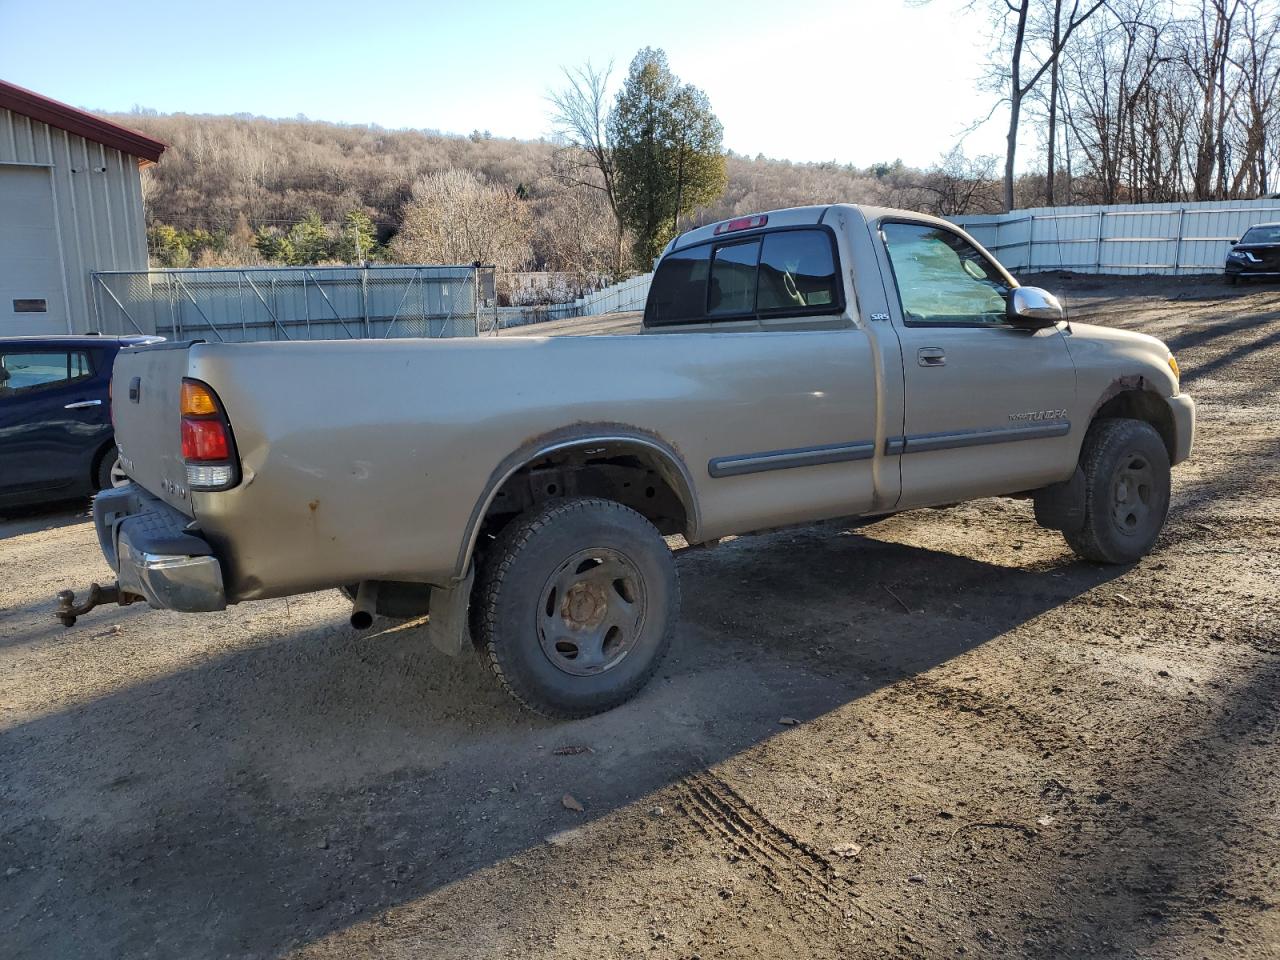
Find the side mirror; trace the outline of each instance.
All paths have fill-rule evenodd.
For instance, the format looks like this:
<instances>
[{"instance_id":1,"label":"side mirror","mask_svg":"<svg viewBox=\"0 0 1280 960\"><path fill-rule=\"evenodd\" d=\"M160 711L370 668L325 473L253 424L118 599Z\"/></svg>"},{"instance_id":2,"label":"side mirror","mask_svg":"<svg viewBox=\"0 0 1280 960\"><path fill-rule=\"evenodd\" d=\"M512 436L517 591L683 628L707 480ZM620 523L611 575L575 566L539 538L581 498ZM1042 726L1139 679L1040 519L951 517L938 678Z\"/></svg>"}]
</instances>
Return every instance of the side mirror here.
<instances>
[{"instance_id":1,"label":"side mirror","mask_svg":"<svg viewBox=\"0 0 1280 960\"><path fill-rule=\"evenodd\" d=\"M1033 329L1051 326L1064 319L1064 311L1058 299L1052 294L1040 288L1032 287L1018 287L1013 290L1009 300L1008 315L1009 320L1013 325Z\"/></svg>"}]
</instances>

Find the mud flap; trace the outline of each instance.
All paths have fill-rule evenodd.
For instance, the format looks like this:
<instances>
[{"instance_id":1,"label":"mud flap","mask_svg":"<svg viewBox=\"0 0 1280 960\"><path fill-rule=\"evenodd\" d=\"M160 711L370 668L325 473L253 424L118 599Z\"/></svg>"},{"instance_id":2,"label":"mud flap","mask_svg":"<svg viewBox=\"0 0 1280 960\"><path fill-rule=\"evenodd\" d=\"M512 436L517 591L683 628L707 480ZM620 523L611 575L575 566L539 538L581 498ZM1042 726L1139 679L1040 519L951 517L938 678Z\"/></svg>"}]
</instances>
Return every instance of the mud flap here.
<instances>
[{"instance_id":1,"label":"mud flap","mask_svg":"<svg viewBox=\"0 0 1280 960\"><path fill-rule=\"evenodd\" d=\"M468 613L475 573L473 564L463 580L456 583L450 588L432 588L430 599L430 613L426 627L427 638L435 648L450 656L458 656L469 641Z\"/></svg>"},{"instance_id":2,"label":"mud flap","mask_svg":"<svg viewBox=\"0 0 1280 960\"><path fill-rule=\"evenodd\" d=\"M1035 521L1042 527L1065 532L1078 532L1083 526L1085 518L1085 482L1082 470L1077 466L1070 478L1066 481L1048 486L1034 492L1033 497Z\"/></svg>"}]
</instances>

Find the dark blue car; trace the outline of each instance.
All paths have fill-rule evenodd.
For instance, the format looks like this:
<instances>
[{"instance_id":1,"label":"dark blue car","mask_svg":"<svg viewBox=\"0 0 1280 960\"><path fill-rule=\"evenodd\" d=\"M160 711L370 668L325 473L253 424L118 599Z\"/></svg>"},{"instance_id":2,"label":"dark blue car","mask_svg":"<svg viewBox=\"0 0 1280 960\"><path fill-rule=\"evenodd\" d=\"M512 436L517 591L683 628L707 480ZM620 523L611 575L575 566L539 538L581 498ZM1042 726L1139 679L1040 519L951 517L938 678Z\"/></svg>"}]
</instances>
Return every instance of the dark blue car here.
<instances>
[{"instance_id":1,"label":"dark blue car","mask_svg":"<svg viewBox=\"0 0 1280 960\"><path fill-rule=\"evenodd\" d=\"M1255 278L1280 279L1280 222L1253 225L1249 228L1239 240L1234 242L1226 257L1225 274L1228 283L1234 284L1242 279Z\"/></svg>"},{"instance_id":2,"label":"dark blue car","mask_svg":"<svg viewBox=\"0 0 1280 960\"><path fill-rule=\"evenodd\" d=\"M60 336L0 338L0 507L79 497L127 480L118 466L110 413L109 386L114 359L122 347L159 340L155 337Z\"/></svg>"}]
</instances>

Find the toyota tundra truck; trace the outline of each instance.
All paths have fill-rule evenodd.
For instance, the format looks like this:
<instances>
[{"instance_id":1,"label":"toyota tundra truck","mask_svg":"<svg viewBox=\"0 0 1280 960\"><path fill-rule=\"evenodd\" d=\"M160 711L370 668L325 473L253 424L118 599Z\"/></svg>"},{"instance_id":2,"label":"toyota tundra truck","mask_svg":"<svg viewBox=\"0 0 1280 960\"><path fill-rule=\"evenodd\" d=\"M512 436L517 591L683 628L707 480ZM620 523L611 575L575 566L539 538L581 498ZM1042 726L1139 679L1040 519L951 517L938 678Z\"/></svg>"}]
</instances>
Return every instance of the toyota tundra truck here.
<instances>
[{"instance_id":1,"label":"toyota tundra truck","mask_svg":"<svg viewBox=\"0 0 1280 960\"><path fill-rule=\"evenodd\" d=\"M82 602L63 594L64 623L104 599L200 614L237 604L337 587L352 600L352 626L367 627L375 616L423 618L425 638L452 655L474 645L518 701L553 718L581 717L612 708L636 694L657 669L678 618L679 586L669 536L699 546L732 535L835 518L857 519L993 496L1030 498L1039 524L1060 531L1077 555L1094 563L1131 564L1152 549L1170 508L1170 467L1188 458L1194 438L1194 403L1180 388L1177 362L1163 343L1150 336L1069 322L1054 295L1019 283L971 237L946 221L904 211L838 204L773 211L699 227L672 240L656 265L640 331L634 335L254 343L168 342L122 350L113 384L116 443L131 484L99 494L93 510L102 551L119 579Z\"/></svg>"}]
</instances>

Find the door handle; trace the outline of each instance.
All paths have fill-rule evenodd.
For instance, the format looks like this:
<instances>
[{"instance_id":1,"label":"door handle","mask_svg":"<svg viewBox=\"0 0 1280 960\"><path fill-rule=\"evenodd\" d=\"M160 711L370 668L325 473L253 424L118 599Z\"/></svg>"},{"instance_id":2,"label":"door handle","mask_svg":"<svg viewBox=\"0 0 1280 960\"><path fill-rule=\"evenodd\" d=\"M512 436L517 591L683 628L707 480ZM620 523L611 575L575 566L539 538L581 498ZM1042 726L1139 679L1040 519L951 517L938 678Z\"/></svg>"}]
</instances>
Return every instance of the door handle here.
<instances>
[{"instance_id":1,"label":"door handle","mask_svg":"<svg viewBox=\"0 0 1280 960\"><path fill-rule=\"evenodd\" d=\"M102 405L102 399L95 399L91 400L84 400L71 403L65 405L63 409L71 410L75 410L88 408Z\"/></svg>"},{"instance_id":2,"label":"door handle","mask_svg":"<svg viewBox=\"0 0 1280 960\"><path fill-rule=\"evenodd\" d=\"M934 347L920 348L917 352L918 362L919 366L930 367L944 366L946 362L945 353L943 349Z\"/></svg>"}]
</instances>

